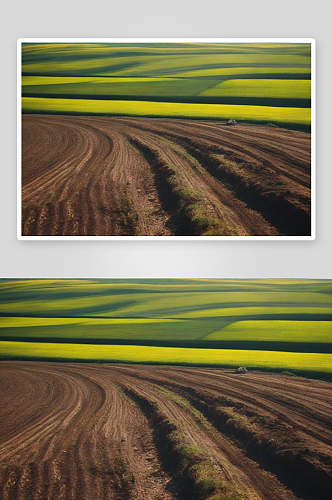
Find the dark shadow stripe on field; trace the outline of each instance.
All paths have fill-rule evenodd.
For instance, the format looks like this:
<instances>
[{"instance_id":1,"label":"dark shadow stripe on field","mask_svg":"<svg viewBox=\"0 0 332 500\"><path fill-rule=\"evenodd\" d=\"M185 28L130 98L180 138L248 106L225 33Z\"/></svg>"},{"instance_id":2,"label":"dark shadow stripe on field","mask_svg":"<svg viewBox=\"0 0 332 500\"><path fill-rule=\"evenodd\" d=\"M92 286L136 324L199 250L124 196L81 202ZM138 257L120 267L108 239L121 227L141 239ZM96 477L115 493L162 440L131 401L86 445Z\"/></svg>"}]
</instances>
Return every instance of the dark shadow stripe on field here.
<instances>
[{"instance_id":1,"label":"dark shadow stripe on field","mask_svg":"<svg viewBox=\"0 0 332 500\"><path fill-rule=\"evenodd\" d=\"M83 68L75 70L71 69L54 71L28 71L23 69L22 76L64 76L68 77L87 76L92 76L105 77L102 73L107 72L109 73L131 68L132 74L127 76L132 78L135 77L141 77L158 76L162 77L166 76L170 76L179 72L185 72L209 69L218 68L240 68L244 67L265 68L311 68L311 64L267 64L263 63L259 64L238 63L222 63L212 64L171 68L146 71L140 71L139 65L135 71L133 68L141 63L137 62L127 63L129 62L117 65L109 65L92 68ZM120 74L111 76L122 78Z\"/></svg>"},{"instance_id":2,"label":"dark shadow stripe on field","mask_svg":"<svg viewBox=\"0 0 332 500\"><path fill-rule=\"evenodd\" d=\"M89 339L49 337L2 336L1 335L0 341L44 343L98 345L117 345L151 347L186 348L203 349L255 350L307 353L332 353L332 343L304 342L263 341L240 341L234 340L216 341L212 340L208 341L169 341L165 340L133 339L101 339L95 338Z\"/></svg>"},{"instance_id":3,"label":"dark shadow stripe on field","mask_svg":"<svg viewBox=\"0 0 332 500\"><path fill-rule=\"evenodd\" d=\"M190 46L185 47L179 47L183 50L176 50L172 51L153 47L143 51L133 49L124 51L122 50L115 50L111 46L109 51L99 52L87 52L80 54L78 52L67 54L60 50L55 52L45 53L22 53L22 64L46 62L50 62L56 57L56 62L63 61L91 60L96 59L100 60L113 58L140 57L153 56L156 58L163 56L173 57L186 56L186 57L195 55L200 56L212 55L216 56L225 55L236 55L243 54L249 57L255 54L264 55L294 55L310 57L310 54L298 52L288 54L287 51L277 50L274 51L270 49L266 50L244 50L242 53L237 50L224 50L224 48L213 50L192 50ZM143 62L138 60L139 63Z\"/></svg>"},{"instance_id":4,"label":"dark shadow stripe on field","mask_svg":"<svg viewBox=\"0 0 332 500\"><path fill-rule=\"evenodd\" d=\"M197 76L192 77L188 76L180 76L170 77L173 78L187 80L193 79L216 80L221 81L235 79L271 79L294 80L311 80L311 73L278 73L276 69L276 73L252 73L248 74L244 73L240 74L221 75ZM129 80L136 77L124 75L99 75L87 75L88 78L95 76L99 78L110 79L127 79ZM21 76L59 77L59 73L32 73L23 71ZM64 75L69 78L79 76L75 74ZM143 78L150 78L148 76Z\"/></svg>"},{"instance_id":5,"label":"dark shadow stripe on field","mask_svg":"<svg viewBox=\"0 0 332 500\"><path fill-rule=\"evenodd\" d=\"M63 319L70 318L85 320L90 319L106 319L110 320L115 319L158 319L180 321L203 321L230 322L235 322L249 320L279 320L302 321L332 321L332 313L301 313L259 314L252 315L224 316L216 316L210 317L206 316L197 318L188 318L159 316L147 315L126 315L100 316L95 315L91 316L70 314L66 315L61 314L39 313L34 313L30 314L26 313L7 313L1 312L0 317L40 318L59 318Z\"/></svg>"}]
</instances>

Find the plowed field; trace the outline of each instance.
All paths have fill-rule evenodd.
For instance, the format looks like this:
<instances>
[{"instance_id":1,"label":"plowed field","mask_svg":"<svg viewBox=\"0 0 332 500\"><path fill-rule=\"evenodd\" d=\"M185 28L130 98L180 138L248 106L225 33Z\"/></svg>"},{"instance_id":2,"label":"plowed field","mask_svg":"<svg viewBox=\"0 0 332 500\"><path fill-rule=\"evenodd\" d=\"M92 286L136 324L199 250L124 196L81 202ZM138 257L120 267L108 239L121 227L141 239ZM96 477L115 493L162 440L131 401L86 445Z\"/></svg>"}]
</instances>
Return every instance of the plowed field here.
<instances>
[{"instance_id":1,"label":"plowed field","mask_svg":"<svg viewBox=\"0 0 332 500\"><path fill-rule=\"evenodd\" d=\"M310 235L311 227L310 205L311 171L310 134L268 126L244 124L226 127L225 122L185 120L108 117L24 115L22 130L22 235L29 236L113 236L143 235L163 236L182 235L267 236L290 235Z\"/></svg>"},{"instance_id":2,"label":"plowed field","mask_svg":"<svg viewBox=\"0 0 332 500\"><path fill-rule=\"evenodd\" d=\"M0 495L3 500L52 500L157 499L297 500L330 499L332 488L332 396L330 383L294 377L254 372L239 376L230 370L119 365L0 362Z\"/></svg>"}]
</instances>

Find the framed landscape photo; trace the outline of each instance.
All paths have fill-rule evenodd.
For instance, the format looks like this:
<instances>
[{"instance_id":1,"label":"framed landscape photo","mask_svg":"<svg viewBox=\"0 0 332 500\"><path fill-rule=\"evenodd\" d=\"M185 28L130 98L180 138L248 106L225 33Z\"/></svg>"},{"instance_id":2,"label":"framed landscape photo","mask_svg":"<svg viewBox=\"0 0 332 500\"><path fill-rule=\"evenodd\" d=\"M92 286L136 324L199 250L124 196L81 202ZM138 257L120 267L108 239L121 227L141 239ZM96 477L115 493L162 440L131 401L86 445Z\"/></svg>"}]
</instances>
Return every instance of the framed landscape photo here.
<instances>
[{"instance_id":1,"label":"framed landscape photo","mask_svg":"<svg viewBox=\"0 0 332 500\"><path fill-rule=\"evenodd\" d=\"M0 423L0 499L5 500L181 500L330 500L332 485L332 280L325 279L84 279L17 279L0 279Z\"/></svg>"},{"instance_id":2,"label":"framed landscape photo","mask_svg":"<svg viewBox=\"0 0 332 500\"><path fill-rule=\"evenodd\" d=\"M132 39L18 39L18 239L209 239L214 240L285 239L311 240L315 238L315 39Z\"/></svg>"}]
</instances>

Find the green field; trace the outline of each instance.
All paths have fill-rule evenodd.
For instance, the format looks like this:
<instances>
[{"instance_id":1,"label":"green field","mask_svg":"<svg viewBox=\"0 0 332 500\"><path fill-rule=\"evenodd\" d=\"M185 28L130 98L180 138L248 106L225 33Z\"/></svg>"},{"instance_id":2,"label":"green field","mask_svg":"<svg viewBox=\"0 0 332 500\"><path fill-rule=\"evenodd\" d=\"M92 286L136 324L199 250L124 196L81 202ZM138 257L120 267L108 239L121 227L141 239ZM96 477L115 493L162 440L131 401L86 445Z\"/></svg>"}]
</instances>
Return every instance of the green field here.
<instances>
[{"instance_id":1,"label":"green field","mask_svg":"<svg viewBox=\"0 0 332 500\"><path fill-rule=\"evenodd\" d=\"M236 79L223 82L202 92L201 95L234 97L246 95L246 97L288 98L293 99L299 98L306 99L310 99L311 93L311 82L307 80L275 80L271 79L267 80L263 79L252 79L248 80L240 79L241 80Z\"/></svg>"},{"instance_id":2,"label":"green field","mask_svg":"<svg viewBox=\"0 0 332 500\"><path fill-rule=\"evenodd\" d=\"M291 108L259 106L251 106L208 104L176 103L129 101L119 101L113 100L107 101L99 100L33 98L26 97L22 99L22 113L52 113L81 114L86 115L90 114L123 115L154 117L189 118L194 119L232 119L255 122L273 122L284 125L311 125L311 110L307 108Z\"/></svg>"},{"instance_id":3,"label":"green field","mask_svg":"<svg viewBox=\"0 0 332 500\"><path fill-rule=\"evenodd\" d=\"M173 77L191 78L204 77L221 77L224 79L235 78L239 75L246 75L246 79L250 75L256 78L258 74L268 75L272 78L275 78L277 74L280 80L287 77L287 75L305 75L310 76L311 72L311 68L307 67L303 68L299 67L258 67L252 66L248 67L242 66L240 67L227 67L211 68L188 71L184 71L172 74Z\"/></svg>"},{"instance_id":4,"label":"green field","mask_svg":"<svg viewBox=\"0 0 332 500\"><path fill-rule=\"evenodd\" d=\"M56 77L31 77L27 76L22 78L23 91L23 95L32 95L34 94L39 96L52 94L56 96L67 95L91 96L95 95L112 96L130 96L137 97L146 96L167 97L176 96L180 97L201 95L204 90L210 88L214 82L210 80L197 79L193 78L188 79L178 78L140 78L136 77L120 78L78 77L74 78ZM218 79L214 83L219 84Z\"/></svg>"},{"instance_id":5,"label":"green field","mask_svg":"<svg viewBox=\"0 0 332 500\"><path fill-rule=\"evenodd\" d=\"M293 307L289 307L286 305L277 305L279 306L257 307L251 307L253 306L246 307L212 308L207 311L195 311L177 314L172 317L191 318L200 318L208 316L208 318L230 316L234 317L253 316L259 316L281 314L323 314L327 313L332 314L332 308L313 307L307 306L303 307L299 306Z\"/></svg>"},{"instance_id":6,"label":"green field","mask_svg":"<svg viewBox=\"0 0 332 500\"><path fill-rule=\"evenodd\" d=\"M218 119L232 118L237 120L268 123L272 122L286 126L302 128L310 126L310 104L311 50L309 44L211 44L207 43L125 44L22 44L22 113L56 113L126 115L163 117Z\"/></svg>"},{"instance_id":7,"label":"green field","mask_svg":"<svg viewBox=\"0 0 332 500\"><path fill-rule=\"evenodd\" d=\"M106 346L92 345L88 347L77 344L46 344L31 342L12 342L2 341L1 346L1 353L2 359L23 359L74 360L135 363L172 364L206 366L233 366L244 365L250 368L276 370L291 370L299 373L310 374L325 374L329 377L332 373L332 354L295 353L264 351L255 351L208 349L177 348L142 346Z\"/></svg>"},{"instance_id":8,"label":"green field","mask_svg":"<svg viewBox=\"0 0 332 500\"><path fill-rule=\"evenodd\" d=\"M284 342L325 342L330 343L332 340L332 322L328 321L283 321L281 320L267 321L262 320L258 321L252 321L239 321L228 325L220 331L208 335L205 339L210 340L259 340L274 341L278 340Z\"/></svg>"},{"instance_id":9,"label":"green field","mask_svg":"<svg viewBox=\"0 0 332 500\"><path fill-rule=\"evenodd\" d=\"M244 365L253 368L272 369L327 375L332 372L332 280L111 280L0 280L0 358L47 359L61 359L188 364L231 366Z\"/></svg>"},{"instance_id":10,"label":"green field","mask_svg":"<svg viewBox=\"0 0 332 500\"><path fill-rule=\"evenodd\" d=\"M50 47L51 51L47 59L47 46L40 53L36 47L34 53L27 56L23 46L22 70L23 74L47 74L75 76L82 76L88 73L99 76L103 75L122 76L167 76L184 68L192 70L198 67L221 67L229 65L242 66L254 66L297 67L310 68L310 54L303 55L291 54L277 54L266 48L257 48L256 53L248 52L246 44L242 44L242 53L228 53L228 48L223 46L211 54L208 48L203 52L205 46L201 46L202 51L197 53L188 52L184 47L182 55L171 50L167 52L162 50L152 55L148 46L145 50L135 53L135 49L120 52L110 45L109 51L96 54L93 47L90 55L88 45L84 52L76 53L72 50L66 51L59 49L57 51Z\"/></svg>"},{"instance_id":11,"label":"green field","mask_svg":"<svg viewBox=\"0 0 332 500\"><path fill-rule=\"evenodd\" d=\"M1 321L0 332L0 338L17 337L29 337L80 339L101 339L146 340L167 341L182 340L186 341L199 340L219 329L226 323L222 321L203 324L196 321L186 321L167 319L161 319L121 318L117 319L81 318L28 318L6 317Z\"/></svg>"}]
</instances>

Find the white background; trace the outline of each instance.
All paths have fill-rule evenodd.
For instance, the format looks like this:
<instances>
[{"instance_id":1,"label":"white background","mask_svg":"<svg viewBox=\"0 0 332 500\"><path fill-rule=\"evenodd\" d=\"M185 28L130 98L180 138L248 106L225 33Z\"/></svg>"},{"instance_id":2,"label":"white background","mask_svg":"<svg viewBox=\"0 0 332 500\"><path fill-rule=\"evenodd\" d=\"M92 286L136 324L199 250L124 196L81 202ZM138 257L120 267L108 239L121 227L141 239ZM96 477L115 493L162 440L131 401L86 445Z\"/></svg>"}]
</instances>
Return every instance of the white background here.
<instances>
[{"instance_id":1,"label":"white background","mask_svg":"<svg viewBox=\"0 0 332 500\"><path fill-rule=\"evenodd\" d=\"M332 2L321 0L254 1L246 0L207 0L203 1L187 0L86 1L82 0L50 1L24 1L13 0L1 2L2 19L1 38L1 105L0 232L1 236L0 277L210 277L231 278L242 277L263 278L267 277L332 278L331 252L332 248L331 216L332 212L332 177L331 152L332 140L331 55L332 43L330 25ZM110 38L115 37L186 37L201 38L252 37L315 38L317 45L317 160L316 169L317 191L317 211L316 240L308 241L109 241L17 241L16 233L16 40L28 37Z\"/></svg>"}]
</instances>

